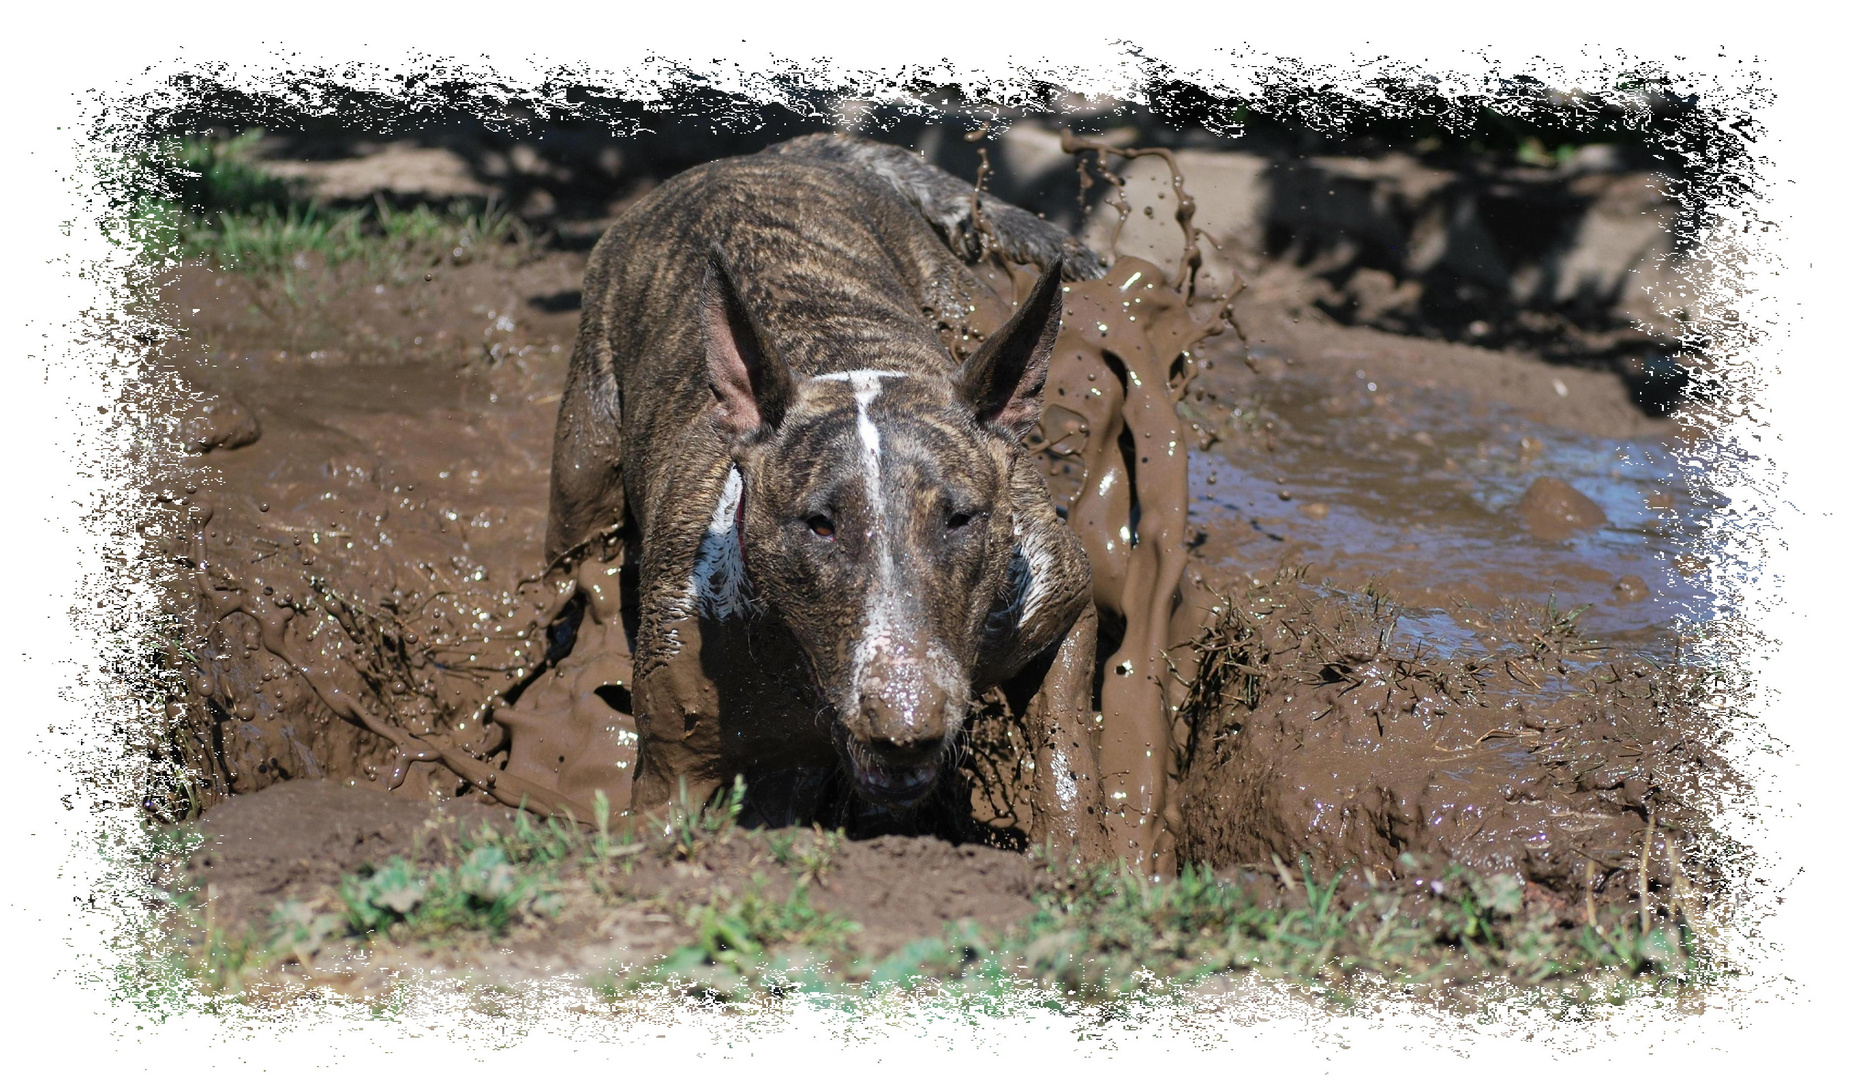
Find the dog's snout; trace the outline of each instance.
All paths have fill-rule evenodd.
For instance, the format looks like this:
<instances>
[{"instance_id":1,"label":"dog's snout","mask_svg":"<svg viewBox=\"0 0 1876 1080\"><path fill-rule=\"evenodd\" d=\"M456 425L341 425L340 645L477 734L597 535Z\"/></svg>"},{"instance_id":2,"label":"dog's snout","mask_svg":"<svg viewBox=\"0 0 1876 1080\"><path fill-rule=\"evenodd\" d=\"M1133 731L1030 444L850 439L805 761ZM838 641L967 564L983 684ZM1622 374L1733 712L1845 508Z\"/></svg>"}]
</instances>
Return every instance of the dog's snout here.
<instances>
[{"instance_id":1,"label":"dog's snout","mask_svg":"<svg viewBox=\"0 0 1876 1080\"><path fill-rule=\"evenodd\" d=\"M875 739L868 742L867 748L873 756L890 765L911 765L927 761L935 757L942 751L945 741L941 734L936 737L918 738L914 737L888 738Z\"/></svg>"},{"instance_id":2,"label":"dog's snout","mask_svg":"<svg viewBox=\"0 0 1876 1080\"><path fill-rule=\"evenodd\" d=\"M901 685L886 693L861 693L859 722L854 733L883 756L899 759L917 758L935 751L944 741L948 733L946 696L936 687L922 681L909 687Z\"/></svg>"}]
</instances>

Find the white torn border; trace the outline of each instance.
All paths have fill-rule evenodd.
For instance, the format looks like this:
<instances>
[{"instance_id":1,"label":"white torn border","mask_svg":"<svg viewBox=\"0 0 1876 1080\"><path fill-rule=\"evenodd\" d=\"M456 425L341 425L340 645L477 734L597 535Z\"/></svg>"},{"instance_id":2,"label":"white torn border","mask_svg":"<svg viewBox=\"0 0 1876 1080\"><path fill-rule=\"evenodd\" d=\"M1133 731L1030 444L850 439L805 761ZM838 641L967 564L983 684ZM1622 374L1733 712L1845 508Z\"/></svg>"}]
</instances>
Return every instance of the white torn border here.
<instances>
[{"instance_id":1,"label":"white torn border","mask_svg":"<svg viewBox=\"0 0 1876 1080\"><path fill-rule=\"evenodd\" d=\"M795 1001L779 1022L726 1038L692 1010L658 1017L657 1039L621 1035L619 1018L558 1009L581 988L530 988L494 1026L419 986L385 1019L281 1009L264 1017L152 1017L67 974L75 949L112 928L65 893L93 881L95 812L59 809L69 778L57 768L88 719L106 714L70 676L91 670L97 646L70 633L64 577L97 564L82 516L94 475L54 466L17 477L22 604L8 641L17 713L58 724L25 757L17 802L36 809L16 852L22 880L73 884L24 892L15 917L16 1025L58 1044L64 1070L84 1075L128 1064L231 1076L312 1074L355 1065L381 1067L397 1053L431 1071L501 1068L504 1061L540 1072L628 1061L638 1070L695 1069L700 1056L816 1057L828 1068L916 1062L947 1068L1095 1067L1216 1068L1231 1051L1255 1056L1258 1066L1404 1075L1546 1075L1644 1061L1672 1039L1685 1069L1741 1076L1787 1064L1794 1044L1828 1061L1828 1042L1850 1043L1863 976L1831 949L1838 927L1815 897L1846 894L1853 863L1837 858L1860 823L1857 755L1841 753L1839 688L1814 678L1814 658L1855 639L1856 608L1839 602L1868 510L1841 495L1858 458L1854 415L1870 399L1860 367L1827 361L1790 363L1766 393L1790 487L1776 507L1783 541L1757 588L1786 599L1772 634L1785 648L1759 664L1767 684L1783 692L1766 723L1793 746L1780 771L1804 803L1773 817L1774 843L1807 871L1784 922L1770 926L1797 981L1746 1002L1715 1002L1704 1015L1666 1018L1635 1004L1561 1027L1530 1016L1509 1024L1467 1026L1401 1008L1335 1018L1274 993L1222 1006L1230 1020L1194 1040L1194 1014L1178 1010L1090 1033L1087 1020L1031 1007L965 1018L899 1016L879 1026ZM223 62L233 80L276 84L290 64L365 61L359 80L407 94L393 77L434 57L482 57L481 74L526 83L547 63L594 66L595 79L642 91L664 86L656 66L620 68L618 33L564 34L568 20L513 20L493 36L476 20L437 20L421 11L375 10L371 45L362 44L348 19L306 20L286 8L177 26L166 11L125 9L103 34L86 8L38 11L49 23L10 74L34 122L19 131L19 204L16 350L35 370L20 382L19 459L85 444L76 421L111 399L82 358L104 353L66 323L96 306L109 275L77 271L108 257L67 166L97 91L157 92L175 72ZM1607 44L1584 50L1544 11L1498 13L1487 40L1412 12L1360 12L1361 39L1323 32L1319 11L1261 11L1254 50L1192 31L1193 20L1138 19L1126 26L1131 55L1049 9L999 11L998 33L866 35L864 20L806 17L798 7L743 11L733 39L688 11L614 13L643 54L675 57L708 80L774 94L766 72L801 70L789 57L825 57L809 73L868 92L883 70L899 64L975 87L1052 74L1087 94L1127 94L1143 81L1137 56L1156 57L1171 70L1254 93L1269 55L1301 57L1328 84L1359 81L1352 54L1429 63L1453 93L1520 73L1545 55L1585 68L1605 59L1727 73L1746 59L1713 55L1712 42L1740 36L1736 19L1594 4L1575 14ZM1753 27L1750 62L1776 74L1780 96L1765 143L1780 200L1772 243L1786 271L1746 322L1775 328L1757 361L1858 355L1856 275L1849 271L1867 226L1835 201L1848 182L1836 130L1859 104L1854 34L1819 38L1804 19ZM1765 274L1741 261L1739 275L1757 287ZM295 53L278 51L290 29Z\"/></svg>"}]
</instances>

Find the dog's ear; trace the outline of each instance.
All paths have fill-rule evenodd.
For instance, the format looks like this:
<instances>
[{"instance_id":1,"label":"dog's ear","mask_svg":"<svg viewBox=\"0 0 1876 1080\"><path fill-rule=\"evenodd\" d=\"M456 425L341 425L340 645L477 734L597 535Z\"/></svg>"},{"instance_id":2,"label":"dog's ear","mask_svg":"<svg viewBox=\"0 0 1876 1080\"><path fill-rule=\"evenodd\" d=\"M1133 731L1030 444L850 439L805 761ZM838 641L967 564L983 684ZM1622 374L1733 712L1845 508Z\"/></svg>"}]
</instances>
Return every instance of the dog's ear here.
<instances>
[{"instance_id":1,"label":"dog's ear","mask_svg":"<svg viewBox=\"0 0 1876 1080\"><path fill-rule=\"evenodd\" d=\"M717 418L726 431L737 438L775 430L793 394L793 376L786 363L775 354L728 275L728 260L719 245L712 244L707 258L701 292L700 315L709 383L717 401Z\"/></svg>"},{"instance_id":2,"label":"dog's ear","mask_svg":"<svg viewBox=\"0 0 1876 1080\"><path fill-rule=\"evenodd\" d=\"M1039 417L1049 362L1062 316L1062 262L1058 257L1045 270L1015 315L980 345L954 376L954 386L961 400L975 412L980 424L1005 428L1019 438L1026 434Z\"/></svg>"}]
</instances>

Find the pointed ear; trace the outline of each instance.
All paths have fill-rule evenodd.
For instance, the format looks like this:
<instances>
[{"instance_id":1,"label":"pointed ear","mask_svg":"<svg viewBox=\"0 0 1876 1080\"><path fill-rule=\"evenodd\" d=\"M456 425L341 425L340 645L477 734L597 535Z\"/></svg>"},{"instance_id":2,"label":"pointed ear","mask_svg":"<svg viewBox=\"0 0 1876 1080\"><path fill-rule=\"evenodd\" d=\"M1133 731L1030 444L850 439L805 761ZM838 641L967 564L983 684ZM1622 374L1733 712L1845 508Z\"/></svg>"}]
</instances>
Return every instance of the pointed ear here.
<instances>
[{"instance_id":1,"label":"pointed ear","mask_svg":"<svg viewBox=\"0 0 1876 1080\"><path fill-rule=\"evenodd\" d=\"M1045 381L1062 314L1062 261L1057 258L1044 272L1016 314L979 346L954 376L953 384L961 400L974 411L980 424L1003 427L1021 438L1039 418Z\"/></svg>"},{"instance_id":2,"label":"pointed ear","mask_svg":"<svg viewBox=\"0 0 1876 1080\"><path fill-rule=\"evenodd\" d=\"M729 278L727 256L717 244L711 244L701 290L700 318L709 384L717 400L717 420L732 437L741 437L778 428L793 393L793 376L785 362L776 356Z\"/></svg>"}]
</instances>

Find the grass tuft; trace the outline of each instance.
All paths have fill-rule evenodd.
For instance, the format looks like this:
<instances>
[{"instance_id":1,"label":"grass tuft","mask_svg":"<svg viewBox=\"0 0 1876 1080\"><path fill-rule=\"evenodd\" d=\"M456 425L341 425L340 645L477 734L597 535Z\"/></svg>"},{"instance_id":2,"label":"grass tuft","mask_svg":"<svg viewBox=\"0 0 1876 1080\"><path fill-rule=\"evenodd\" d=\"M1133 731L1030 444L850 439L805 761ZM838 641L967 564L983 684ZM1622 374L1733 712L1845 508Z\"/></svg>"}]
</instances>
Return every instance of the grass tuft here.
<instances>
[{"instance_id":1,"label":"grass tuft","mask_svg":"<svg viewBox=\"0 0 1876 1080\"><path fill-rule=\"evenodd\" d=\"M130 217L131 239L148 251L212 260L220 267L261 276L280 276L324 266L361 262L370 273L385 274L416 268L473 261L505 246L527 255L536 242L524 223L493 201L456 200L441 208L420 204L410 208L394 207L380 196L367 206L340 207L309 196L300 184L269 174L255 158L260 131L223 139L178 138L160 141L143 162L147 184Z\"/></svg>"},{"instance_id":2,"label":"grass tuft","mask_svg":"<svg viewBox=\"0 0 1876 1080\"><path fill-rule=\"evenodd\" d=\"M805 885L796 883L783 898L775 896L765 875L757 874L740 894L718 887L708 902L690 907L684 921L695 936L692 942L672 952L664 961L628 972L620 982L604 984L601 995L614 997L653 985L668 985L691 997L713 1002L741 1002L764 996L775 997L798 991L826 991L831 955L847 946L858 925L843 917L822 911L809 902Z\"/></svg>"}]
</instances>

